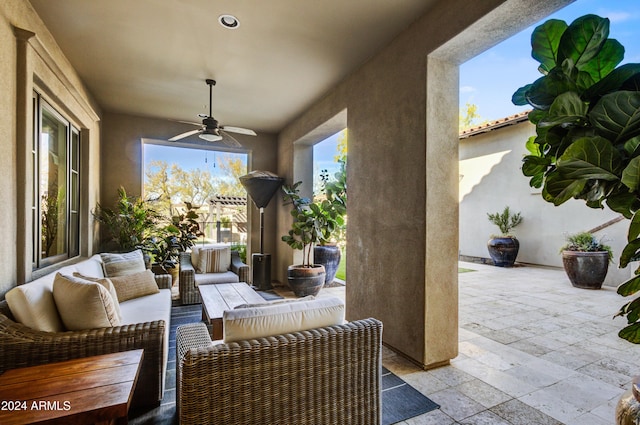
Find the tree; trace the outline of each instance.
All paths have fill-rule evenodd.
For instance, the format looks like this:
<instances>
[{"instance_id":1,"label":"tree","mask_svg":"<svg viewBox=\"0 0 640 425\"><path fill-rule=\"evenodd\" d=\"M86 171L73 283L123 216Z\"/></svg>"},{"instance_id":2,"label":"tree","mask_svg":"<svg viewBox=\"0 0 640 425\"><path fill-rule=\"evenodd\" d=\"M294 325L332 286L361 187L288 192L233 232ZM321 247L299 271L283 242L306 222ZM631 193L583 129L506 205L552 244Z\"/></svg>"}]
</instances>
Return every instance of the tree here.
<instances>
[{"instance_id":1,"label":"tree","mask_svg":"<svg viewBox=\"0 0 640 425\"><path fill-rule=\"evenodd\" d=\"M609 38L609 19L587 14L568 25L564 21L552 19L537 27L532 34L532 57L541 63L538 69L544 76L514 92L512 100L515 105L531 105L534 109L527 117L536 127L536 135L529 138L526 145L530 154L523 159L522 173L529 177L531 187L542 187L542 197L557 206L572 198L584 200L589 208L601 208L606 206L630 219L628 242L620 256L620 267L624 268L630 263L640 260L640 64L627 64L617 67L624 57L624 47L617 41ZM620 337L640 344L640 297L622 306L617 316L626 316L628 325L619 332ZM626 297L640 291L640 267L633 277L619 286L618 293Z\"/></svg>"},{"instance_id":2,"label":"tree","mask_svg":"<svg viewBox=\"0 0 640 425\"><path fill-rule=\"evenodd\" d=\"M477 111L478 108L477 105L467 102L463 111L462 107L459 114L459 132L470 128L476 125L480 125L482 123L475 123L481 119L481 118Z\"/></svg>"},{"instance_id":3,"label":"tree","mask_svg":"<svg viewBox=\"0 0 640 425\"><path fill-rule=\"evenodd\" d=\"M231 196L246 197L246 191L240 182L239 177L247 173L247 167L243 160L239 158L234 158L225 154L220 161L220 168L223 172L223 178L219 179L217 189L218 187L218 194L222 195Z\"/></svg>"}]
</instances>

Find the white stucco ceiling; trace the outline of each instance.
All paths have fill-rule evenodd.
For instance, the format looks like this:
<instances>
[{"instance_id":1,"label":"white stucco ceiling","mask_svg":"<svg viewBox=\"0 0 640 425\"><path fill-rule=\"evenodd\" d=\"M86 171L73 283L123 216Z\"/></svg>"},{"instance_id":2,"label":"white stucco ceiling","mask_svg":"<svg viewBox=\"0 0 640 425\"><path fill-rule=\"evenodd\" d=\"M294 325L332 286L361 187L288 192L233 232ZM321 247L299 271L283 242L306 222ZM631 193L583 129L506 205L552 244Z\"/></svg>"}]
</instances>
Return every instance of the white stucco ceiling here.
<instances>
[{"instance_id":1,"label":"white stucco ceiling","mask_svg":"<svg viewBox=\"0 0 640 425\"><path fill-rule=\"evenodd\" d=\"M104 110L175 120L200 121L197 113L208 113L208 89L204 80L209 77L218 80L213 93L213 114L222 125L239 126L265 132L277 132L424 13L435 0L235 0L30 0L33 6L87 86ZM217 20L220 14L232 14L240 20L240 26L234 30L224 29Z\"/></svg>"}]
</instances>

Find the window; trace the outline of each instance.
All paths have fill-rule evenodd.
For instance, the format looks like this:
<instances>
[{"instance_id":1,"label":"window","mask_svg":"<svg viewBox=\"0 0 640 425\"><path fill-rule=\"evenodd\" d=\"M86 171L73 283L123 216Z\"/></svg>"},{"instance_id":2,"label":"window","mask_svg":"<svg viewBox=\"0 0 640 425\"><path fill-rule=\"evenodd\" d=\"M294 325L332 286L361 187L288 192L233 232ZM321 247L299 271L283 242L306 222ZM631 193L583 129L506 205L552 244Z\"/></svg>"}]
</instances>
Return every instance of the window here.
<instances>
[{"instance_id":1,"label":"window","mask_svg":"<svg viewBox=\"0 0 640 425\"><path fill-rule=\"evenodd\" d=\"M79 219L80 197L79 155L80 141L79 131L75 128L36 92L33 99L34 111L34 133L32 151L33 181L32 216L33 242L33 268L38 269L79 255Z\"/></svg>"}]
</instances>

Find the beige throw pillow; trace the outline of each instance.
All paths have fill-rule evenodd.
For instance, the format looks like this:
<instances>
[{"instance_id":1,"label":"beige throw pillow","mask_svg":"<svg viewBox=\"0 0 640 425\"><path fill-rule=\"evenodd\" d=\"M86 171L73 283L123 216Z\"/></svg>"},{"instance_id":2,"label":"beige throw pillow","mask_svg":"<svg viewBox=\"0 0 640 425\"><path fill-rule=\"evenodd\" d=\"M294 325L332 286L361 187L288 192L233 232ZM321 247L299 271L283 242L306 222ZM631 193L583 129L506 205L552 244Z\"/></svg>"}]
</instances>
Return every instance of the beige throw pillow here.
<instances>
[{"instance_id":1,"label":"beige throw pillow","mask_svg":"<svg viewBox=\"0 0 640 425\"><path fill-rule=\"evenodd\" d=\"M53 289L53 296L59 313L63 323L68 330L79 330L119 326L120 320L117 314L112 297L104 286L98 283L85 280L76 277L63 275L58 272L54 278Z\"/></svg>"},{"instance_id":2,"label":"beige throw pillow","mask_svg":"<svg viewBox=\"0 0 640 425\"><path fill-rule=\"evenodd\" d=\"M211 247L199 250L198 258L197 271L200 273L214 273L225 272L230 269L231 259L231 252L230 247Z\"/></svg>"},{"instance_id":3,"label":"beige throw pillow","mask_svg":"<svg viewBox=\"0 0 640 425\"><path fill-rule=\"evenodd\" d=\"M118 295L112 282L109 278L101 278L85 276L78 272L74 272L72 276L85 280L98 283L103 286L108 290L113 300L115 309L119 320L122 320L122 316L118 299Z\"/></svg>"},{"instance_id":4,"label":"beige throw pillow","mask_svg":"<svg viewBox=\"0 0 640 425\"><path fill-rule=\"evenodd\" d=\"M105 277L114 277L123 276L140 272L145 271L146 268L142 251L140 249L126 253L101 253L100 256L103 263L104 273Z\"/></svg>"},{"instance_id":5,"label":"beige throw pillow","mask_svg":"<svg viewBox=\"0 0 640 425\"><path fill-rule=\"evenodd\" d=\"M159 289L155 280L154 274L149 270L145 270L145 271L124 276L112 277L110 279L116 291L119 303L121 302L147 295L158 293Z\"/></svg>"}]
</instances>

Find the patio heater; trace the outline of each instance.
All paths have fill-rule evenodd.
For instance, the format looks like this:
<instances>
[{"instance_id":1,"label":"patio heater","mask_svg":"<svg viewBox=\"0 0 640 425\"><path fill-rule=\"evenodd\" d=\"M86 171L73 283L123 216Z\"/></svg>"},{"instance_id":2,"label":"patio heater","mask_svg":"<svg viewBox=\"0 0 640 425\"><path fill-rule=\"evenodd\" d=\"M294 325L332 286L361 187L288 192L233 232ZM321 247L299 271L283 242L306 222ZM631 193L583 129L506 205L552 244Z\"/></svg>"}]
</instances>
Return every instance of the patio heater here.
<instances>
[{"instance_id":1,"label":"patio heater","mask_svg":"<svg viewBox=\"0 0 640 425\"><path fill-rule=\"evenodd\" d=\"M239 178L241 183L247 191L253 202L260 212L260 254L252 253L252 266L253 286L259 290L265 290L272 289L271 280L271 255L264 252L263 242L264 230L264 209L268 204L270 200L283 183L284 179L270 172L264 171L253 171Z\"/></svg>"}]
</instances>

